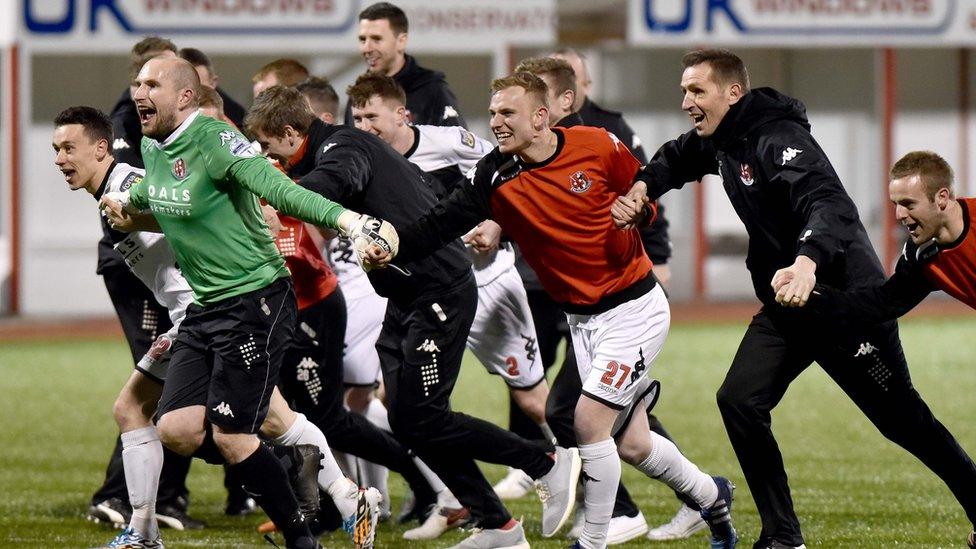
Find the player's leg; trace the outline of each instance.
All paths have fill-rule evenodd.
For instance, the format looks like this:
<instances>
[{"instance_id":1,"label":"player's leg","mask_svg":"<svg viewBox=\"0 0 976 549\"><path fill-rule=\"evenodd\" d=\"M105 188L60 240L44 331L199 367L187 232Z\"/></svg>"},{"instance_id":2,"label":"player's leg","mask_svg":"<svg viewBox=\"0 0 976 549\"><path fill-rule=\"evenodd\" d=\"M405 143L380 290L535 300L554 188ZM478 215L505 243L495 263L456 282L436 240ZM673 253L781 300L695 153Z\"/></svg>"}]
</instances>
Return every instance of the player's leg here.
<instances>
[{"instance_id":1,"label":"player's leg","mask_svg":"<svg viewBox=\"0 0 976 549\"><path fill-rule=\"evenodd\" d=\"M127 415L121 410L130 410L130 415L121 421L137 428L122 435L124 445L123 456L128 487L134 508L132 528L127 528L109 546L121 546L125 543L150 545L160 541L154 514L156 490L163 459L160 443L169 445L170 450L181 451L188 456L203 442L203 405L189 405L194 394L200 399L205 392L208 370L202 359L198 362L186 361L188 357L195 356L191 348L178 342L174 349L174 359L167 373L169 380L158 399L161 417L156 428L145 426L145 415L152 412L160 387L141 373L134 373L120 398L117 409L120 419ZM193 388L190 383L201 370L205 382ZM199 440L190 440L196 434L191 426L199 424Z\"/></svg>"},{"instance_id":2,"label":"player's leg","mask_svg":"<svg viewBox=\"0 0 976 549\"><path fill-rule=\"evenodd\" d=\"M157 303L152 293L131 272L125 265L120 263L116 266L107 265L102 269L103 280L118 317L135 364L147 352L155 337L171 327L167 311ZM122 460L122 444L119 438L107 468L104 482L93 496L88 514L90 520L109 522L121 526L129 521L131 510L128 505L128 492ZM164 449L165 457L158 490L158 509L167 511L169 522L173 523L173 517L178 517L178 527L193 528L203 527L203 523L186 515L188 493L185 482L190 460Z\"/></svg>"},{"instance_id":3,"label":"player's leg","mask_svg":"<svg viewBox=\"0 0 976 549\"><path fill-rule=\"evenodd\" d=\"M213 356L213 368L207 396L206 413L208 422L214 426L214 441L221 454L228 461L228 468L281 530L289 547L316 547L317 543L310 532L288 480L287 472L271 450L260 443L257 434L268 413L270 401L276 385L285 348L291 342L296 321L296 302L290 279L284 278L276 281L261 289L208 305L199 323ZM188 312L182 331L191 320L192 312Z\"/></svg>"},{"instance_id":4,"label":"player's leg","mask_svg":"<svg viewBox=\"0 0 976 549\"><path fill-rule=\"evenodd\" d=\"M828 333L816 340L836 342L818 350L817 361L866 415L885 437L903 447L914 455L943 480L964 509L971 523L976 524L976 466L949 431L935 416L913 386L898 334L897 324L892 322L841 333Z\"/></svg>"},{"instance_id":5,"label":"player's leg","mask_svg":"<svg viewBox=\"0 0 976 549\"><path fill-rule=\"evenodd\" d=\"M790 383L812 362L812 356L798 346L790 345L765 311L760 311L753 318L741 342L725 379L717 394L718 405L730 440L759 512L762 524L760 539L774 540L789 545L800 546L803 542L800 525L795 513L781 453L771 430L771 410L778 404Z\"/></svg>"},{"instance_id":6,"label":"player's leg","mask_svg":"<svg viewBox=\"0 0 976 549\"><path fill-rule=\"evenodd\" d=\"M532 438L552 442L555 438L545 420L545 405L549 392L539 351L536 332L523 283L513 266L486 284L479 286L477 311L467 341L468 346L489 373L502 377L509 389L511 402L516 403L521 413L509 416L517 423L522 416L528 417L533 426L531 430L522 430ZM501 499L518 499L532 490L533 479L520 469L509 468L506 476L495 485L494 489Z\"/></svg>"},{"instance_id":7,"label":"player's leg","mask_svg":"<svg viewBox=\"0 0 976 549\"><path fill-rule=\"evenodd\" d=\"M563 501L569 479L574 483L579 468L573 468L575 452L559 449L554 460L548 453L549 447L540 442L528 441L485 421L451 411L449 399L459 372L465 341L477 301L477 292L473 280L453 291L440 294L436 300L415 302L403 321L407 325L406 336L400 344L405 359L397 375L398 392L391 404L391 422L394 428L440 477L477 519L493 521L485 525L488 530L505 526L496 522L507 515L494 493L484 493L484 477L467 465L467 460L477 459L521 468L544 484L552 497L544 497L544 516L556 515L560 521L567 502ZM487 509L492 508L481 517L478 511ZM448 452L456 462L446 458Z\"/></svg>"}]
</instances>

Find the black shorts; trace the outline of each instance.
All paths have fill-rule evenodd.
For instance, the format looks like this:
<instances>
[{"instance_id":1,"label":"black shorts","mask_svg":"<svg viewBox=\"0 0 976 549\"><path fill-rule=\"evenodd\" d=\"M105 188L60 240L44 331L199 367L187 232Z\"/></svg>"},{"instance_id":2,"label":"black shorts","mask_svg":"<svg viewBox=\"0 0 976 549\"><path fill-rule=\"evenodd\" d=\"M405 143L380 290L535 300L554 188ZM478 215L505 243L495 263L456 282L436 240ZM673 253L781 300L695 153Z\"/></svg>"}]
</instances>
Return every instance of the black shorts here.
<instances>
[{"instance_id":1,"label":"black shorts","mask_svg":"<svg viewBox=\"0 0 976 549\"><path fill-rule=\"evenodd\" d=\"M284 354L279 383L280 390L292 409L308 416L313 422L321 418L336 418L343 406L343 359L347 309L341 290L337 287L332 293L320 301L300 311L298 315L294 337Z\"/></svg>"},{"instance_id":2,"label":"black shorts","mask_svg":"<svg viewBox=\"0 0 976 549\"><path fill-rule=\"evenodd\" d=\"M113 266L107 266L101 272L105 286L115 309L131 352L134 363L138 362L149 349L156 337L167 332L172 326L167 309L159 304L152 292L129 269L123 262ZM161 384L163 380L137 367L136 369Z\"/></svg>"},{"instance_id":3,"label":"black shorts","mask_svg":"<svg viewBox=\"0 0 976 549\"><path fill-rule=\"evenodd\" d=\"M189 307L173 349L166 381L158 408L159 417L173 410L196 405L206 405L206 420L230 432L256 433L267 415L270 398L277 381L285 347L291 342L296 318L295 294L290 278L281 278L262 289L226 299L204 307L194 304Z\"/></svg>"}]
</instances>

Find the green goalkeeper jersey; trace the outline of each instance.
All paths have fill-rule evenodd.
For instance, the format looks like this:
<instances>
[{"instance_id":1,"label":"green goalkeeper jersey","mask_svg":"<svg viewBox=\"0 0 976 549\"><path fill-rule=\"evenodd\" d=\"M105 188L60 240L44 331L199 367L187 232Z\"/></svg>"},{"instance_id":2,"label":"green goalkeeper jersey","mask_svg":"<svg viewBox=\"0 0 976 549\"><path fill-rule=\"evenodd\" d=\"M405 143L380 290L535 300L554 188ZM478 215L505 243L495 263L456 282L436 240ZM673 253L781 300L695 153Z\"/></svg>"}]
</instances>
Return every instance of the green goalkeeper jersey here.
<instances>
[{"instance_id":1,"label":"green goalkeeper jersey","mask_svg":"<svg viewBox=\"0 0 976 549\"><path fill-rule=\"evenodd\" d=\"M172 247L181 270L194 292L197 301L203 305L263 288L278 278L290 275L261 214L259 196L283 213L317 225L335 228L343 207L297 185L254 151L248 140L226 123L194 113L162 143L143 136L142 153L146 171L145 178L130 188L130 203L137 208L151 210Z\"/></svg>"}]
</instances>

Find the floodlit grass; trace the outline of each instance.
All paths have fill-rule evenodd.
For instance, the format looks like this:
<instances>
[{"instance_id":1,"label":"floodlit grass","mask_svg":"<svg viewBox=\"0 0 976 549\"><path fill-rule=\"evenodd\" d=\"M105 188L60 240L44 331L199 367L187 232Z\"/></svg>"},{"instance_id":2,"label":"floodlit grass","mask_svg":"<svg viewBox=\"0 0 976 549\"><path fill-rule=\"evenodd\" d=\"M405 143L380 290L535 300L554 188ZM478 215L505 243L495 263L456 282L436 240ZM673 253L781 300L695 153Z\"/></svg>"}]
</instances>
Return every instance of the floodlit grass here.
<instances>
[{"instance_id":1,"label":"floodlit grass","mask_svg":"<svg viewBox=\"0 0 976 549\"><path fill-rule=\"evenodd\" d=\"M100 482L115 433L110 404L132 367L123 342L87 341L0 343L0 547L87 547L106 542L114 532L82 520L89 496ZM883 439L825 374L814 365L795 382L774 414L774 426L790 475L794 497L809 547L961 547L970 524L943 484L905 452ZM721 423L713 398L747 323L744 319L734 325L674 326L664 351L651 373L663 381L663 393L657 412L686 454L708 472L729 476L739 485L734 516L746 549L759 532L759 519ZM969 404L976 389L976 318L903 322L902 335L917 388L964 447L976 454L976 433ZM233 518L222 515L224 496L221 469L196 461L189 476L193 514L210 524L204 532L164 532L167 547L268 547L254 530L261 517ZM459 410L502 423L507 409L502 381L489 377L471 356L467 358L455 400ZM651 525L669 520L678 504L668 490L624 465L625 479ZM522 516L534 547L565 547L565 540L543 540L539 535L539 504L532 495L508 506L515 517ZM464 534L455 531L435 543L408 543L401 540L402 527L382 525L377 547L446 547L458 542ZM667 548L708 546L701 533L691 540L659 544ZM394 475L391 484L394 512L403 500L404 484ZM325 547L350 546L340 534L323 537ZM492 482L504 475L501 466L485 466ZM651 544L645 539L630 546Z\"/></svg>"}]
</instances>

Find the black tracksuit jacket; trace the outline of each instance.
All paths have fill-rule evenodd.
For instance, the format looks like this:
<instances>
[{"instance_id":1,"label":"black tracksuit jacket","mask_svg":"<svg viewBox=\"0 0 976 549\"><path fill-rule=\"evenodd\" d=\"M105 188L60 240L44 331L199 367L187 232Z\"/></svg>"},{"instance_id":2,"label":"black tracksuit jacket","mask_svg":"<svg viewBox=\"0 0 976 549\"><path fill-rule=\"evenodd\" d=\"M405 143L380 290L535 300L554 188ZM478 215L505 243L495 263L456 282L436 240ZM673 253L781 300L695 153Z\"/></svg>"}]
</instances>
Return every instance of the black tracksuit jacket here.
<instances>
[{"instance_id":1,"label":"black tracksuit jacket","mask_svg":"<svg viewBox=\"0 0 976 549\"><path fill-rule=\"evenodd\" d=\"M467 127L461 114L457 99L449 87L444 73L421 67L413 56L405 55L405 66L392 77L404 88L406 95L406 106L411 118L411 122L416 125L457 126ZM347 104L343 123L348 126L354 126L351 110L351 105Z\"/></svg>"},{"instance_id":2,"label":"black tracksuit jacket","mask_svg":"<svg viewBox=\"0 0 976 549\"><path fill-rule=\"evenodd\" d=\"M288 169L288 174L302 186L357 212L382 218L396 226L405 226L422 216L435 205L436 199L430 183L422 171L376 136L352 127L331 126L316 120L309 129L304 156ZM427 257L401 265L410 275L405 275L392 268L371 270L367 276L379 295L386 297L403 309L418 298L436 296L455 287L471 276L471 264L460 240L456 239Z\"/></svg>"},{"instance_id":3,"label":"black tracksuit jacket","mask_svg":"<svg viewBox=\"0 0 976 549\"><path fill-rule=\"evenodd\" d=\"M751 274L756 295L766 305L775 305L775 295L770 285L775 270L792 265L797 255L807 255L817 264L817 281L840 289L861 288L881 284L884 279L883 270L854 205L822 149L811 134L803 103L769 88L760 88L751 91L730 109L710 138L702 138L692 131L664 144L636 178L647 182L649 199L654 199L671 189L682 187L686 182L699 180L705 175L718 173L735 211L743 222L749 235L747 266Z\"/></svg>"}]
</instances>

